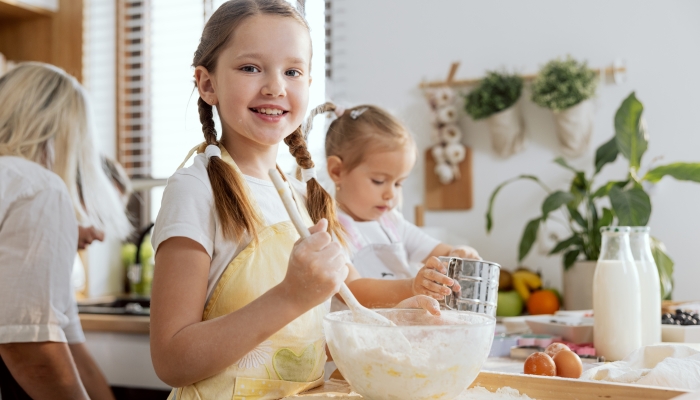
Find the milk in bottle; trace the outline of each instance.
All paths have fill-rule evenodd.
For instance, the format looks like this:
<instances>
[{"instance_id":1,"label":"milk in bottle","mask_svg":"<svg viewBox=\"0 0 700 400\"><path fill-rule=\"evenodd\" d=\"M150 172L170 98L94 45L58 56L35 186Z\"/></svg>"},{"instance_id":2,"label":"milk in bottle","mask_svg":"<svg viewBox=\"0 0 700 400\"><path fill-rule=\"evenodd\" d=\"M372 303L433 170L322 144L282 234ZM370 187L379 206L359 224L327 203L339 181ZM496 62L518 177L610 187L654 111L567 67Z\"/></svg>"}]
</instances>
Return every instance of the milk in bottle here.
<instances>
[{"instance_id":1,"label":"milk in bottle","mask_svg":"<svg viewBox=\"0 0 700 400\"><path fill-rule=\"evenodd\" d=\"M643 346L661 343L661 291L658 270L651 251L650 232L650 228L641 226L639 227L631 227L630 238L630 245L639 276L640 283L641 305L642 343Z\"/></svg>"},{"instance_id":2,"label":"milk in bottle","mask_svg":"<svg viewBox=\"0 0 700 400\"><path fill-rule=\"evenodd\" d=\"M594 276L593 293L594 321L594 343L597 355L605 357L607 361L619 361L641 346L641 314L639 277L630 248L629 227L603 227L601 251Z\"/></svg>"}]
</instances>

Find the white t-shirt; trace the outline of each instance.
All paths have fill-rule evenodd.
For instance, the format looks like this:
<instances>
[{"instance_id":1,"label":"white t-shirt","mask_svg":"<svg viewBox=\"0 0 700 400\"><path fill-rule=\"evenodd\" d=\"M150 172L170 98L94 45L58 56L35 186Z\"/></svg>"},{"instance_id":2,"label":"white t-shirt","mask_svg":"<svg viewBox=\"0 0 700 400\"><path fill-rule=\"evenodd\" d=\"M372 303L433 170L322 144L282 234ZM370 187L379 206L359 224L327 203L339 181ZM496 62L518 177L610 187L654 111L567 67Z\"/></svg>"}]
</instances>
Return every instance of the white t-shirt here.
<instances>
[{"instance_id":1,"label":"white t-shirt","mask_svg":"<svg viewBox=\"0 0 700 400\"><path fill-rule=\"evenodd\" d=\"M0 343L39 342L46 341L76 343L85 342L77 311L77 306L71 284L71 272L78 245L78 226L70 196L64 183L56 174L33 162L18 157L0 156Z\"/></svg>"},{"instance_id":2,"label":"white t-shirt","mask_svg":"<svg viewBox=\"0 0 700 400\"><path fill-rule=\"evenodd\" d=\"M157 217L152 238L153 246L156 252L159 245L169 238L176 237L188 238L202 245L211 258L207 289L207 300L227 266L251 241L250 236L241 241L224 238L214 202L213 193L206 168L208 161L204 154L197 154L191 166L178 170L169 179L162 198L161 208ZM252 195L264 218L266 226L289 220L288 215L277 191L271 182L243 175ZM299 195L299 199L305 198L305 185L292 177L286 176L288 181Z\"/></svg>"},{"instance_id":3,"label":"white t-shirt","mask_svg":"<svg viewBox=\"0 0 700 400\"><path fill-rule=\"evenodd\" d=\"M349 215L338 209L339 218L346 230L351 254L350 258L354 260L354 254L367 244L388 244L402 242L406 250L409 263L414 266L422 262L440 242L440 241L428 235L415 225L405 220L401 214L395 209L382 216L385 220L383 225L378 221L355 221Z\"/></svg>"}]
</instances>

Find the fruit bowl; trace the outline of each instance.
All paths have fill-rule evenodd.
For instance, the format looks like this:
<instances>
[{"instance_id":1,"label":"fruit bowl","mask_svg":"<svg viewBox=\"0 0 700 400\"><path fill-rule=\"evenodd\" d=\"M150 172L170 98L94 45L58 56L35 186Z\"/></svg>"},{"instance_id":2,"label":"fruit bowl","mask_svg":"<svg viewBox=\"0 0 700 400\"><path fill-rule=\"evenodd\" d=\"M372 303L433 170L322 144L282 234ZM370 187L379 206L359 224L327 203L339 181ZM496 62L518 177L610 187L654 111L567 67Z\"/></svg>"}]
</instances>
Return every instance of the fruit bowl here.
<instances>
[{"instance_id":1,"label":"fruit bowl","mask_svg":"<svg viewBox=\"0 0 700 400\"><path fill-rule=\"evenodd\" d=\"M353 322L351 311L341 311L328 314L324 319L324 328L327 342L336 365L354 391L369 399L377 400L452 399L468 388L478 374L489 353L495 330L495 318L486 314L457 311L443 311L440 317L431 316L424 310L385 309L376 311L393 321L398 326L385 326L367 325Z\"/></svg>"}]
</instances>

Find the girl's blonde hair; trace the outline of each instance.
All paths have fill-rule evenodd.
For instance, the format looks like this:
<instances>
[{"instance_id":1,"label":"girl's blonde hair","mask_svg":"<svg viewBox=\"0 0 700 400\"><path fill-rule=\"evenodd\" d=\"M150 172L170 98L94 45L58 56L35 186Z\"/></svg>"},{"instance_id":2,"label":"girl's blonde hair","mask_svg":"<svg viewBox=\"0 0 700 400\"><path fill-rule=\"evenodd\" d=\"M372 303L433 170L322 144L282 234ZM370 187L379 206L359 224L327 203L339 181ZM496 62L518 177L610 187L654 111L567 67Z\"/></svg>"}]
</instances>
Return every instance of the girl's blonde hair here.
<instances>
[{"instance_id":1,"label":"girl's blonde hair","mask_svg":"<svg viewBox=\"0 0 700 400\"><path fill-rule=\"evenodd\" d=\"M195 53L192 67L202 66L210 72L214 72L218 58L236 28L249 17L260 15L270 15L293 18L308 29L308 24L295 8L285 0L231 0L221 5L212 15L204 28L199 45ZM262 222L247 194L243 178L238 171L218 157L210 157L207 168L208 174L211 183L217 212L222 225L223 235L228 238L240 237L246 232L254 238ZM334 202L331 197L314 178L307 181L307 209L314 223L323 218L328 219L328 231L342 241L342 228L337 221ZM301 126L284 139L300 168L306 169L313 168L314 164L307 148ZM214 123L212 106L208 104L200 97L198 101L199 114L205 141L198 151L203 152L206 145L220 145Z\"/></svg>"},{"instance_id":2,"label":"girl's blonde hair","mask_svg":"<svg viewBox=\"0 0 700 400\"><path fill-rule=\"evenodd\" d=\"M131 225L126 216L124 207L102 169L99 156L94 147L86 92L76 79L57 67L44 63L28 62L20 64L0 79L0 156L18 156L37 163L56 173L67 186L78 221L82 224L92 225L122 239L131 232Z\"/></svg>"},{"instance_id":3,"label":"girl's blonde hair","mask_svg":"<svg viewBox=\"0 0 700 400\"><path fill-rule=\"evenodd\" d=\"M330 124L325 141L325 147L326 157L336 156L342 160L344 170L351 171L362 163L369 154L396 150L415 145L412 136L399 120L386 111L379 107L371 105L361 105L346 110ZM318 112L335 111L338 107L332 103L325 103Z\"/></svg>"}]
</instances>

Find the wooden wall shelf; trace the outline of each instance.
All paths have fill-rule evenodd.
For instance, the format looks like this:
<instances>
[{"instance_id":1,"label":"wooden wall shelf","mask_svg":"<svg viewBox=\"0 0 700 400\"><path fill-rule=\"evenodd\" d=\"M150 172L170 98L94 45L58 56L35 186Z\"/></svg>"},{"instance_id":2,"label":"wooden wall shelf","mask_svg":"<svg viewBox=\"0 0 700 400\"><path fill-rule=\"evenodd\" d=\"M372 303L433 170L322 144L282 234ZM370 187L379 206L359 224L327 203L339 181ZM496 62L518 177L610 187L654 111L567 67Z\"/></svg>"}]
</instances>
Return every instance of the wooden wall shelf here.
<instances>
[{"instance_id":1,"label":"wooden wall shelf","mask_svg":"<svg viewBox=\"0 0 700 400\"><path fill-rule=\"evenodd\" d=\"M4 22L11 20L19 20L53 16L55 13L49 10L27 4L14 0L0 0L0 20Z\"/></svg>"},{"instance_id":2,"label":"wooden wall shelf","mask_svg":"<svg viewBox=\"0 0 700 400\"><path fill-rule=\"evenodd\" d=\"M436 164L430 148L425 151L425 210L435 211L458 210L467 210L471 209L473 204L472 181L472 153L470 147L465 147L466 152L465 158L459 165L460 173L460 177L451 183L446 185L440 183L438 178L434 171Z\"/></svg>"},{"instance_id":3,"label":"wooden wall shelf","mask_svg":"<svg viewBox=\"0 0 700 400\"><path fill-rule=\"evenodd\" d=\"M7 59L15 62L30 61L36 61L48 63L58 66L82 82L83 52L83 0L59 0L59 7L57 12L25 4L16 0L0 0L0 51Z\"/></svg>"}]
</instances>

